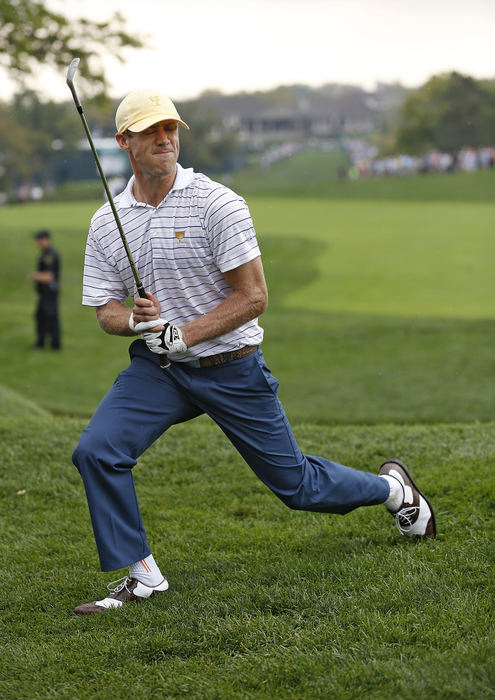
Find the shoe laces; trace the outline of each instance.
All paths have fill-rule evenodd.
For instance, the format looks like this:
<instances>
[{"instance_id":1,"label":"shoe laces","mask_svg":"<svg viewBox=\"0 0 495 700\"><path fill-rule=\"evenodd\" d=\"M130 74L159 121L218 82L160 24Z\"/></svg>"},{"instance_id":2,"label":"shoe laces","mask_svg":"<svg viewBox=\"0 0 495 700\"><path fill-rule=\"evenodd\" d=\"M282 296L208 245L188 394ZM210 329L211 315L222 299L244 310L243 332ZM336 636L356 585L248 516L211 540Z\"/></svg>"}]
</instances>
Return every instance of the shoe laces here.
<instances>
[{"instance_id":1,"label":"shoe laces","mask_svg":"<svg viewBox=\"0 0 495 700\"><path fill-rule=\"evenodd\" d=\"M419 513L419 506L410 506L402 509L395 514L395 519L396 525L398 529L401 534L407 534L410 530L416 520Z\"/></svg>"},{"instance_id":2,"label":"shoe laces","mask_svg":"<svg viewBox=\"0 0 495 700\"><path fill-rule=\"evenodd\" d=\"M110 592L115 594L119 592L125 587L127 591L127 583L131 580L128 576L124 576L124 577L108 583L106 586Z\"/></svg>"}]
</instances>

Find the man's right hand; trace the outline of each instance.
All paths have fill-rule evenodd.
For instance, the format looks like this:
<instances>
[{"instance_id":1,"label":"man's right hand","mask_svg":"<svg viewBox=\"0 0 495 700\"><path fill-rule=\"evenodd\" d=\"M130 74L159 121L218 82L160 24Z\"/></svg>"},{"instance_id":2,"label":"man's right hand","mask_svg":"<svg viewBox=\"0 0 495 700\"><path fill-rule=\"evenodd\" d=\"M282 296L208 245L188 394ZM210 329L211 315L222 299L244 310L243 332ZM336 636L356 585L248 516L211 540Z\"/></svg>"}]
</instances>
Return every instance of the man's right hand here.
<instances>
[{"instance_id":1,"label":"man's right hand","mask_svg":"<svg viewBox=\"0 0 495 700\"><path fill-rule=\"evenodd\" d=\"M167 323L165 320L160 318L161 308L160 301L150 293L148 291L145 298L138 297L134 299L134 305L129 320L129 327L133 332L138 333L152 329L157 332L162 331Z\"/></svg>"}]
</instances>

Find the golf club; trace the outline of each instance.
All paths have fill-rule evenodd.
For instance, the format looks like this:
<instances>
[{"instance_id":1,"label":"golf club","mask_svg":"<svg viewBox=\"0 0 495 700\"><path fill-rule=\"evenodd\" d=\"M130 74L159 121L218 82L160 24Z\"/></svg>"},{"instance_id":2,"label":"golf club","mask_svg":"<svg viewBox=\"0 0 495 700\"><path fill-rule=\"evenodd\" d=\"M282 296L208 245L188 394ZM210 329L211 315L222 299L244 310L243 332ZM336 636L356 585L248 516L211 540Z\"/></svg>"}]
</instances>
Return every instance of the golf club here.
<instances>
[{"instance_id":1,"label":"golf club","mask_svg":"<svg viewBox=\"0 0 495 700\"><path fill-rule=\"evenodd\" d=\"M141 282L130 251L117 210L98 156L81 103L77 95L73 80L79 64L80 58L74 58L71 62L67 71L66 82L72 94L75 105L79 114L101 179L105 190L108 201L111 207L120 236L129 262L136 285L138 294L142 298L147 298L145 289ZM164 355L160 355L160 364L163 369L171 365Z\"/></svg>"},{"instance_id":2,"label":"golf club","mask_svg":"<svg viewBox=\"0 0 495 700\"><path fill-rule=\"evenodd\" d=\"M80 58L74 58L70 64L67 73L66 82L72 94L77 110L79 114L95 161L110 205L115 219L136 284L139 297L146 298L146 293L138 275L117 211L107 181L101 166L100 162L84 113L83 109L76 92L73 80L79 64Z\"/></svg>"}]
</instances>

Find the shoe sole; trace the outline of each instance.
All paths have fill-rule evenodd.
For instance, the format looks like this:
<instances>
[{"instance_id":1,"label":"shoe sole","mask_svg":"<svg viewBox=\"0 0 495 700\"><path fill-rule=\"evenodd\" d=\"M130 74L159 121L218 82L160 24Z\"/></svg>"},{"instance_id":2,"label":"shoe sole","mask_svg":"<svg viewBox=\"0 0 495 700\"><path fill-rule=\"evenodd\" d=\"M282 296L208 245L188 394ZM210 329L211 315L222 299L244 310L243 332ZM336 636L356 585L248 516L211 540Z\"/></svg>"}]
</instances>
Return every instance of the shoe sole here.
<instances>
[{"instance_id":1,"label":"shoe sole","mask_svg":"<svg viewBox=\"0 0 495 700\"><path fill-rule=\"evenodd\" d=\"M73 609L72 614L74 617L87 615L98 614L112 610L118 610L128 603L136 603L140 604L147 601L169 592L171 588L168 588L162 591L153 591L151 595L146 598L137 596L129 600L124 601L121 606L110 608L108 608L97 606L93 603L82 604Z\"/></svg>"},{"instance_id":2,"label":"shoe sole","mask_svg":"<svg viewBox=\"0 0 495 700\"><path fill-rule=\"evenodd\" d=\"M382 467L386 464L395 464L401 467L407 476L415 490L417 491L426 502L430 510L431 515L431 519L433 530L433 535L424 535L422 536L429 539L436 537L436 521L434 511L432 506L429 500L425 494L418 488L413 479L412 476L407 468L400 460L394 459L390 459L383 463Z\"/></svg>"}]
</instances>

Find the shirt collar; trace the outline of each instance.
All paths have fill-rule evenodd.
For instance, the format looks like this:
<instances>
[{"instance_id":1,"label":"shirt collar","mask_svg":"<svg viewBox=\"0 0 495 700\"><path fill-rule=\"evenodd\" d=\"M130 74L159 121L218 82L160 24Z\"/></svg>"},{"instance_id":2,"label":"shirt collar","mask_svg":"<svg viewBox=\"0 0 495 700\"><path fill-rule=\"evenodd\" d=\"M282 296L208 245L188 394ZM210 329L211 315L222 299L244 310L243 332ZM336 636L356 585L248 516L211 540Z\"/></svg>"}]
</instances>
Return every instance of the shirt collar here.
<instances>
[{"instance_id":1,"label":"shirt collar","mask_svg":"<svg viewBox=\"0 0 495 700\"><path fill-rule=\"evenodd\" d=\"M175 190L179 190L184 189L192 183L195 175L193 168L184 168L177 162L177 169L175 181L169 193ZM120 207L127 208L139 206L148 206L144 203L136 200L133 193L133 187L135 180L135 176L132 175L125 189L122 193L119 203Z\"/></svg>"}]
</instances>

